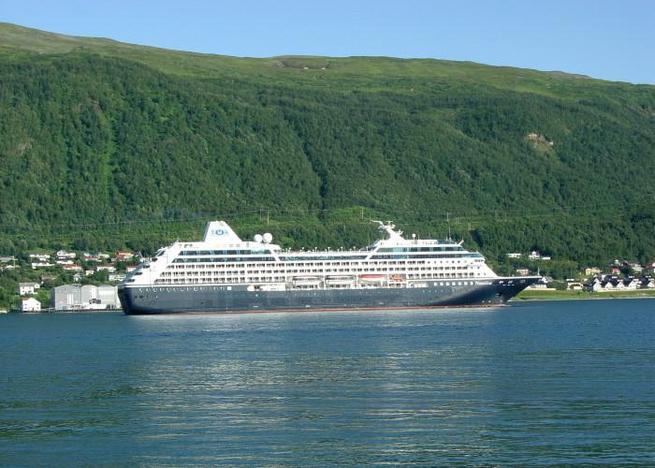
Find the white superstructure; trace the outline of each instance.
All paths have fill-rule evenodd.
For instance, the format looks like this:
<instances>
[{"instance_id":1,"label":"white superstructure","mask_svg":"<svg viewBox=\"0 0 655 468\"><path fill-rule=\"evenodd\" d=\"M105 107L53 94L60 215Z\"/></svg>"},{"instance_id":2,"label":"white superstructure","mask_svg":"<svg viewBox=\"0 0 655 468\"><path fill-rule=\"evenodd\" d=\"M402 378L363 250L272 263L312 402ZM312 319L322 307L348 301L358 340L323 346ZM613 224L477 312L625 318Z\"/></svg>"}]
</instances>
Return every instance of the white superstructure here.
<instances>
[{"instance_id":1,"label":"white superstructure","mask_svg":"<svg viewBox=\"0 0 655 468\"><path fill-rule=\"evenodd\" d=\"M392 223L379 223L379 228L387 234L387 238L379 240L362 250L287 251L272 243L272 236L268 233L257 235L253 241L242 241L225 221L213 221L208 224L203 241L191 242L178 242L159 250L154 258L129 274L124 283L126 287L197 285L246 285L250 290L277 291L304 289L338 289L422 287L424 280L440 280L455 285L470 284L498 277L486 264L482 254L468 251L457 242L429 239L405 239Z\"/></svg>"}]
</instances>

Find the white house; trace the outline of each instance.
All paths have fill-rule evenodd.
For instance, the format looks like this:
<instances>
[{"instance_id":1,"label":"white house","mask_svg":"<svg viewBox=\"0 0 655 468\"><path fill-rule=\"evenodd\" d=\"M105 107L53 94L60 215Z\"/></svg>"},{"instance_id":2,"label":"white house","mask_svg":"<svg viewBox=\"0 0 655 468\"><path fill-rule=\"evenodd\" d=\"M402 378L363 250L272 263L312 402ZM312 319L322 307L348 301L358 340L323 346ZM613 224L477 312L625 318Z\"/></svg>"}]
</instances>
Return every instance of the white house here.
<instances>
[{"instance_id":1,"label":"white house","mask_svg":"<svg viewBox=\"0 0 655 468\"><path fill-rule=\"evenodd\" d=\"M590 289L595 292L603 291L604 290L604 286L602 282L599 278L594 278L591 284L591 285Z\"/></svg>"},{"instance_id":2,"label":"white house","mask_svg":"<svg viewBox=\"0 0 655 468\"><path fill-rule=\"evenodd\" d=\"M533 251L529 254L528 258L531 260L537 260L541 259L541 256L539 252L537 251Z\"/></svg>"},{"instance_id":3,"label":"white house","mask_svg":"<svg viewBox=\"0 0 655 468\"><path fill-rule=\"evenodd\" d=\"M39 283L27 282L23 283L19 283L19 295L21 296L25 296L34 294L36 290L40 287Z\"/></svg>"},{"instance_id":4,"label":"white house","mask_svg":"<svg viewBox=\"0 0 655 468\"><path fill-rule=\"evenodd\" d=\"M108 275L108 280L112 282L119 282L124 280L126 276L125 274L121 273L112 273Z\"/></svg>"},{"instance_id":5,"label":"white house","mask_svg":"<svg viewBox=\"0 0 655 468\"><path fill-rule=\"evenodd\" d=\"M31 254L29 254L29 258L33 260L34 261L43 262L41 263L48 262L51 257L49 254L35 253Z\"/></svg>"},{"instance_id":6,"label":"white house","mask_svg":"<svg viewBox=\"0 0 655 468\"><path fill-rule=\"evenodd\" d=\"M55 261L56 264L61 265L73 265L74 263L74 261L69 259L59 259Z\"/></svg>"},{"instance_id":7,"label":"white house","mask_svg":"<svg viewBox=\"0 0 655 468\"><path fill-rule=\"evenodd\" d=\"M37 299L33 298L23 299L21 306L21 310L24 312L31 312L40 311L41 309L41 304Z\"/></svg>"},{"instance_id":8,"label":"white house","mask_svg":"<svg viewBox=\"0 0 655 468\"><path fill-rule=\"evenodd\" d=\"M56 252L56 256L58 260L72 259L76 258L76 253L74 252L68 252L64 250L60 250Z\"/></svg>"},{"instance_id":9,"label":"white house","mask_svg":"<svg viewBox=\"0 0 655 468\"><path fill-rule=\"evenodd\" d=\"M84 255L83 256L84 260L88 262L100 262L102 261L98 254L93 254L86 252L82 254Z\"/></svg>"},{"instance_id":10,"label":"white house","mask_svg":"<svg viewBox=\"0 0 655 468\"><path fill-rule=\"evenodd\" d=\"M134 258L134 253L127 251L117 251L115 257L117 262L118 261L128 261Z\"/></svg>"},{"instance_id":11,"label":"white house","mask_svg":"<svg viewBox=\"0 0 655 468\"><path fill-rule=\"evenodd\" d=\"M613 291L616 289L623 289L623 281L619 281L615 279L616 280L611 281L611 280L606 283L605 286L605 291Z\"/></svg>"}]
</instances>

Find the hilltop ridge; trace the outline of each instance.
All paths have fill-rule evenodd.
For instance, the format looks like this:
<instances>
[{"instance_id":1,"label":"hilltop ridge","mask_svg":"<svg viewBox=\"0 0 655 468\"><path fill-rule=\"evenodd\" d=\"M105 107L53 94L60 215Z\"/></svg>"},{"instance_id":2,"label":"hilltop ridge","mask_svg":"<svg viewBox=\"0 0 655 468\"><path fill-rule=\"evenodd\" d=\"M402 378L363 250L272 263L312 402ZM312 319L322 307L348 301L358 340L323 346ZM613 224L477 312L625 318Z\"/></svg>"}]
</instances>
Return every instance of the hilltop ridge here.
<instances>
[{"instance_id":1,"label":"hilltop ridge","mask_svg":"<svg viewBox=\"0 0 655 468\"><path fill-rule=\"evenodd\" d=\"M135 60L169 73L201 76L213 72L226 72L219 68L237 66L245 69L274 74L283 70L316 70L340 73L364 73L372 76L387 75L391 76L398 75L405 76L409 73L425 77L458 76L477 81L488 81L500 75L505 79L512 75L518 80L538 79L546 83L550 80L565 79L592 79L583 75L567 73L563 71L539 71L506 66L484 65L468 61L452 61L427 58L402 58L375 56L330 57L285 55L265 58L235 57L225 55L165 49L151 46L131 44L107 38L73 36L43 31L0 22L0 43L5 48L40 54L58 54L85 51L113 57ZM169 61L178 60L173 67Z\"/></svg>"}]
</instances>

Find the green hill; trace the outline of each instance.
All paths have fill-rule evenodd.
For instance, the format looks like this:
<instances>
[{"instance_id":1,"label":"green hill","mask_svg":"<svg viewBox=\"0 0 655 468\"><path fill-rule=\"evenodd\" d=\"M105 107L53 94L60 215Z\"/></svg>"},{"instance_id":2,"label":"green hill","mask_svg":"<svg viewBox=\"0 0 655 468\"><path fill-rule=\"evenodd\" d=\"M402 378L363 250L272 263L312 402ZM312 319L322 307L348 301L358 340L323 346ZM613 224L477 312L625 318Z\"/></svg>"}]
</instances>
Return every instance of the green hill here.
<instances>
[{"instance_id":1,"label":"green hill","mask_svg":"<svg viewBox=\"0 0 655 468\"><path fill-rule=\"evenodd\" d=\"M205 220L216 217L230 220L244 235L267 229L286 245L349 247L377 236L368 218L393 219L409 233L447 235L447 218L453 232L495 259L505 252L538 249L555 257L589 265L617 257L648 259L655 257L653 185L655 170L655 87L602 81L579 76L459 62L368 57L280 57L257 59L187 53L125 44L105 39L76 38L0 23L0 255L35 246L73 245L79 248L111 248L124 245L148 251L174 238L198 238Z\"/></svg>"}]
</instances>

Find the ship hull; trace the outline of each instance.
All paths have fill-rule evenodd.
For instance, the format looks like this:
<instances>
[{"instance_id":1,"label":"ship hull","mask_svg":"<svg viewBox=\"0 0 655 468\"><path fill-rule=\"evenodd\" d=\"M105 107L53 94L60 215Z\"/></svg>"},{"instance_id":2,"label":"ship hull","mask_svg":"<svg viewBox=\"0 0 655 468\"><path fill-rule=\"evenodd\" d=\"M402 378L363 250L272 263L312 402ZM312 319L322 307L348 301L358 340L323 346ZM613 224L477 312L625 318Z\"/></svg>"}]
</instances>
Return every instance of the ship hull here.
<instances>
[{"instance_id":1,"label":"ship hull","mask_svg":"<svg viewBox=\"0 0 655 468\"><path fill-rule=\"evenodd\" d=\"M540 277L507 277L476 280L427 280L408 287L381 287L359 288L297 289L281 291L252 290L244 285L151 286L151 287L119 285L119 295L124 312L129 315L167 314L174 313L229 313L324 310L414 308L469 306L491 306L505 303L529 285L538 281Z\"/></svg>"}]
</instances>

